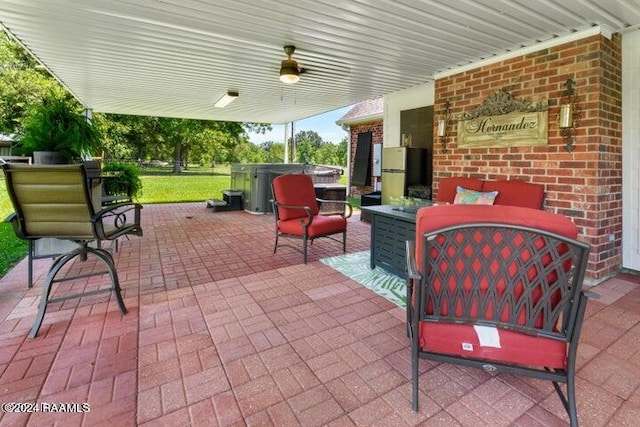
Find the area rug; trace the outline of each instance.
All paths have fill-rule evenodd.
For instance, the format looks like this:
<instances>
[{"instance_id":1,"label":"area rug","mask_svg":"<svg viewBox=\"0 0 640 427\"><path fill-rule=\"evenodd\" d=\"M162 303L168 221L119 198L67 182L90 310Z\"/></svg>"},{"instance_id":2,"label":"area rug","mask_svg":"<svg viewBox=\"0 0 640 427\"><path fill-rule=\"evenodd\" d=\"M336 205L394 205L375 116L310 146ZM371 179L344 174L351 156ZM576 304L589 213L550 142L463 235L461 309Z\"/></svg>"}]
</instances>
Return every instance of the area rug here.
<instances>
[{"instance_id":1,"label":"area rug","mask_svg":"<svg viewBox=\"0 0 640 427\"><path fill-rule=\"evenodd\" d=\"M320 259L321 262L338 271L355 281L377 293L402 308L406 307L406 290L405 280L378 267L371 269L370 264L369 251L350 253L338 256Z\"/></svg>"}]
</instances>

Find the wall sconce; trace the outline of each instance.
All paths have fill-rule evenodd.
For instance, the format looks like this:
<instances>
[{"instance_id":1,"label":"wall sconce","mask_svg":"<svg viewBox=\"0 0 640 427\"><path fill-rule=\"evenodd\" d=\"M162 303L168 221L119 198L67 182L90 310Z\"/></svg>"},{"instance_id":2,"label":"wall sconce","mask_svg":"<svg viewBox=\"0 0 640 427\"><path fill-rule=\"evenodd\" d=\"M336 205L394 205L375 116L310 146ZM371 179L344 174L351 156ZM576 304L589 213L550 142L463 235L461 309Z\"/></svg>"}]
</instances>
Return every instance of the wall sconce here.
<instances>
[{"instance_id":1,"label":"wall sconce","mask_svg":"<svg viewBox=\"0 0 640 427\"><path fill-rule=\"evenodd\" d=\"M437 136L438 136L442 145L442 154L447 153L447 146L446 148L447 140L447 128L450 122L450 102L446 100L444 114L444 118L438 120Z\"/></svg>"},{"instance_id":2,"label":"wall sconce","mask_svg":"<svg viewBox=\"0 0 640 427\"><path fill-rule=\"evenodd\" d=\"M571 153L574 149L574 144L578 119L580 111L579 105L577 103L577 95L574 88L575 81L568 78L565 84L566 88L559 110L557 120L561 135L565 142L565 150Z\"/></svg>"}]
</instances>

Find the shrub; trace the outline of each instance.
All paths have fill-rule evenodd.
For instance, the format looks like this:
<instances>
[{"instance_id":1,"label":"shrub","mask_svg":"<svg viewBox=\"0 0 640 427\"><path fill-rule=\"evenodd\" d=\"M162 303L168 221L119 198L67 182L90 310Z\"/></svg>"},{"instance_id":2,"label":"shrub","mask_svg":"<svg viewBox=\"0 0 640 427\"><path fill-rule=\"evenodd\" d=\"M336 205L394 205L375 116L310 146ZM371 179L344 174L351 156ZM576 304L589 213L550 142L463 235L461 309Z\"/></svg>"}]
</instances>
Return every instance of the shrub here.
<instances>
[{"instance_id":1,"label":"shrub","mask_svg":"<svg viewBox=\"0 0 640 427\"><path fill-rule=\"evenodd\" d=\"M103 184L105 193L108 194L128 194L132 199L142 195L142 182L139 176L140 174L139 169L135 164L121 163L106 163L103 167L103 172L116 172L114 171L122 172L122 175L117 177L104 180Z\"/></svg>"}]
</instances>

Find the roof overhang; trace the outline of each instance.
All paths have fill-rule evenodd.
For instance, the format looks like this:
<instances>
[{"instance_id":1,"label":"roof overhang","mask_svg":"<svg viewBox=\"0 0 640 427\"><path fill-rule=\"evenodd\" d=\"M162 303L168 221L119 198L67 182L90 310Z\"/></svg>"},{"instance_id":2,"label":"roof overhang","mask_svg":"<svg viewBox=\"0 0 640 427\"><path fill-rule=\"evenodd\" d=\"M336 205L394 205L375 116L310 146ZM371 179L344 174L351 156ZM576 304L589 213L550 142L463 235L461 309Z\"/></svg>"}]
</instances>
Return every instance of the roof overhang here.
<instances>
[{"instance_id":1,"label":"roof overhang","mask_svg":"<svg viewBox=\"0 0 640 427\"><path fill-rule=\"evenodd\" d=\"M526 49L532 49L592 30L607 34L640 25L640 6L635 2L608 0L531 0L418 1L374 0L366 2L345 0L339 2L264 0L257 2L234 0L84 0L0 0L0 23L87 107L97 112L275 123L297 120L423 84L445 74ZM296 45L294 59L307 70L296 85L282 84L278 78L284 45ZM238 91L239 97L225 108L214 108L213 103L229 91Z\"/></svg>"}]
</instances>

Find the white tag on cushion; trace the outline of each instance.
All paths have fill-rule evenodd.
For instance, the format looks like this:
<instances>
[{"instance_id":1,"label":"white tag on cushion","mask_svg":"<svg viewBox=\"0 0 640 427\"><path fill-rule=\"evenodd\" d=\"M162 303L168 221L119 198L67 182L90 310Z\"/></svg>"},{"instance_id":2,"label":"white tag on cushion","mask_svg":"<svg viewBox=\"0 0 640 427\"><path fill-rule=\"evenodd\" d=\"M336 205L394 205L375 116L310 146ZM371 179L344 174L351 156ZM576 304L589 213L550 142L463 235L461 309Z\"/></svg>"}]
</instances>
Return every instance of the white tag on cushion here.
<instances>
[{"instance_id":1,"label":"white tag on cushion","mask_svg":"<svg viewBox=\"0 0 640 427\"><path fill-rule=\"evenodd\" d=\"M465 204L488 205L493 205L494 201L498 194L498 191L485 192L481 192L468 189L458 186L456 195L454 200L454 204Z\"/></svg>"},{"instance_id":2,"label":"white tag on cushion","mask_svg":"<svg viewBox=\"0 0 640 427\"><path fill-rule=\"evenodd\" d=\"M488 326L474 325L474 328L476 333L481 347L488 347L501 348L500 338L499 333L497 328Z\"/></svg>"}]
</instances>

